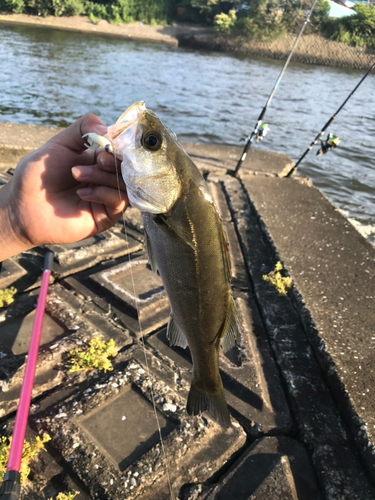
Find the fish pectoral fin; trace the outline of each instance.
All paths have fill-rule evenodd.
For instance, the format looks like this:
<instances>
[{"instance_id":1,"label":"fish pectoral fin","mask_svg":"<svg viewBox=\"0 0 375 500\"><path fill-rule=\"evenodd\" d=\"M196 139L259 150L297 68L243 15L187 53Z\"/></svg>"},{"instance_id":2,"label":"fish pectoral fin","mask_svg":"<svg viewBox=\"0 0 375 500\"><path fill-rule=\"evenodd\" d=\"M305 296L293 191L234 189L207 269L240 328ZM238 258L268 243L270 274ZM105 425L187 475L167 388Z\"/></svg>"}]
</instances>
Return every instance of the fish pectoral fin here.
<instances>
[{"instance_id":1,"label":"fish pectoral fin","mask_svg":"<svg viewBox=\"0 0 375 500\"><path fill-rule=\"evenodd\" d=\"M179 327L175 321L172 314L170 314L169 320L167 328L167 337L169 341L170 346L177 346L181 347L185 349L188 345L185 335Z\"/></svg>"},{"instance_id":2,"label":"fish pectoral fin","mask_svg":"<svg viewBox=\"0 0 375 500\"><path fill-rule=\"evenodd\" d=\"M232 281L231 280L231 262L229 248L229 242L226 230L224 224L222 224L222 248L224 257L224 261L225 271L227 278L228 282Z\"/></svg>"},{"instance_id":3,"label":"fish pectoral fin","mask_svg":"<svg viewBox=\"0 0 375 500\"><path fill-rule=\"evenodd\" d=\"M175 236L191 247L195 251L197 251L197 247L193 240L192 233L185 229L180 225L175 222L173 218L162 214L159 214L154 220L158 225L159 228L166 232L171 231L175 234ZM168 234L170 237L170 232Z\"/></svg>"},{"instance_id":4,"label":"fish pectoral fin","mask_svg":"<svg viewBox=\"0 0 375 500\"><path fill-rule=\"evenodd\" d=\"M231 421L224 395L224 390L222 386L215 394L205 392L197 387L193 379L187 401L187 413L190 415L197 415L203 411L208 410L214 419L221 425L227 428L231 425Z\"/></svg>"},{"instance_id":5,"label":"fish pectoral fin","mask_svg":"<svg viewBox=\"0 0 375 500\"><path fill-rule=\"evenodd\" d=\"M150 240L147 233L146 229L144 229L144 239L146 252L148 259L152 272L157 275L158 274L158 270L154 257Z\"/></svg>"},{"instance_id":6,"label":"fish pectoral fin","mask_svg":"<svg viewBox=\"0 0 375 500\"><path fill-rule=\"evenodd\" d=\"M224 352L226 352L234 346L240 339L240 333L238 325L238 317L236 307L232 296L230 302L227 315L224 321L223 326L221 332L221 341L220 343L222 347Z\"/></svg>"}]
</instances>

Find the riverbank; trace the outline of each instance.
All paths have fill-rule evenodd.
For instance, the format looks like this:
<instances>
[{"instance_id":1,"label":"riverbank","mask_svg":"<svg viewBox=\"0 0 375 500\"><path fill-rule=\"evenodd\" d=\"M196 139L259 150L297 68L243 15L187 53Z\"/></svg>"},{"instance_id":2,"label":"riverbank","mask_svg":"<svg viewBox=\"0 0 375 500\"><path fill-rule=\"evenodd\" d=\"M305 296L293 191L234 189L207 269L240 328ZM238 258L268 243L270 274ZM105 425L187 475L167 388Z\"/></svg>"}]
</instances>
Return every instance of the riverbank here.
<instances>
[{"instance_id":1,"label":"riverbank","mask_svg":"<svg viewBox=\"0 0 375 500\"><path fill-rule=\"evenodd\" d=\"M77 32L117 37L148 42L161 43L193 49L200 49L209 51L228 52L284 60L288 56L295 39L295 35L288 35L284 38L268 42L247 39L247 37L218 34L214 32L213 28L174 23L173 25L156 25L152 26L141 23L134 23L115 25L102 20L98 24L94 24L85 16L61 17L47 16L46 18L21 14L0 14L0 24L28 25ZM375 56L375 50L365 47L353 47L343 43L328 40L317 34L302 36L293 56L293 61L308 64L366 69L373 63Z\"/></svg>"},{"instance_id":2,"label":"riverbank","mask_svg":"<svg viewBox=\"0 0 375 500\"><path fill-rule=\"evenodd\" d=\"M23 14L6 14L4 13L0 15L0 24L26 25L50 28L60 30L111 36L134 40L168 44L174 46L178 46L180 38L213 34L213 30L209 28L204 28L182 24L166 25L156 25L152 26L137 22L120 25L111 24L105 20L101 20L98 24L93 24L87 16L58 17L50 16L45 17L31 16Z\"/></svg>"}]
</instances>

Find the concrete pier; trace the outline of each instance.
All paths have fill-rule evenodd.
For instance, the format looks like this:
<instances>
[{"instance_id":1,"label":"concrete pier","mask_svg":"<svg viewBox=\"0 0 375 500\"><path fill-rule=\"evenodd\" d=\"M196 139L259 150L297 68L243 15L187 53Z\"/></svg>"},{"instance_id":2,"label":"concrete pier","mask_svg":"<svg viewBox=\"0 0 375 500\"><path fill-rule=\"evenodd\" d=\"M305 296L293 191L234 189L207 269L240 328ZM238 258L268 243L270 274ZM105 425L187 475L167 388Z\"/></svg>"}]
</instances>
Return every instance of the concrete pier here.
<instances>
[{"instance_id":1,"label":"concrete pier","mask_svg":"<svg viewBox=\"0 0 375 500\"><path fill-rule=\"evenodd\" d=\"M98 237L71 245L54 245L55 259L47 305L28 432L30 436L43 431L52 437L47 450L32 466L32 473L23 488L23 498L39 500L56 496L60 491L79 490L78 499L121 500L125 499L158 500L170 498L168 476L172 487L172 497L184 500L280 500L315 500L319 499L370 500L375 499L375 314L375 250L307 178L285 178L293 165L289 156L252 149L237 180L231 175L242 148L187 144L183 145L206 177L228 233L232 266L232 288L243 327L241 345L221 357L220 370L233 422L230 430L223 430L207 415L191 418L184 412L192 367L189 352L169 345L164 333L170 309L160 280L146 266L141 217L132 207L125 212L126 236L120 223ZM25 353L40 283L43 258L47 248L39 247L4 261L0 281L0 289L14 285L19 290L12 305L0 310L0 434L7 436L12 432L25 363ZM18 160L57 133L58 129L0 123L0 187L11 179ZM113 360L114 370L105 374L94 372L70 373L66 354L97 336L107 341L113 337L120 352ZM273 270L279 259L293 282L292 290L284 297L261 277ZM163 453L152 408L151 383L164 442ZM130 287L129 272L136 276L137 289Z\"/></svg>"}]
</instances>

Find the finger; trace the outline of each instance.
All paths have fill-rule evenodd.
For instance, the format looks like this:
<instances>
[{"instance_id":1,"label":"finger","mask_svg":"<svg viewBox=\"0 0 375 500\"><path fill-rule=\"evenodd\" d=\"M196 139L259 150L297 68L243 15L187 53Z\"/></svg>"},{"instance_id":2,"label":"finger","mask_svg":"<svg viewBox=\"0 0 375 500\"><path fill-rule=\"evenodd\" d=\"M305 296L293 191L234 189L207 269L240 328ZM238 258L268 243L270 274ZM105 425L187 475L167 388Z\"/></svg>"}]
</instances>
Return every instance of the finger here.
<instances>
[{"instance_id":1,"label":"finger","mask_svg":"<svg viewBox=\"0 0 375 500\"><path fill-rule=\"evenodd\" d=\"M104 151L98 155L97 162L100 168L108 172L115 172L120 173L121 171L121 161L113 156L113 155Z\"/></svg>"},{"instance_id":2,"label":"finger","mask_svg":"<svg viewBox=\"0 0 375 500\"><path fill-rule=\"evenodd\" d=\"M107 128L99 117L91 113L83 116L61 132L52 138L51 141L59 144L77 152L81 152L86 150L85 141L82 137L84 134L92 132L96 133L100 135L105 135L107 131Z\"/></svg>"},{"instance_id":3,"label":"finger","mask_svg":"<svg viewBox=\"0 0 375 500\"><path fill-rule=\"evenodd\" d=\"M119 193L117 189L109 187L103 186L96 186L84 188L77 190L77 195L83 200L105 205L107 207L117 212L121 212L129 205L129 201L126 192L120 191L121 198L119 197Z\"/></svg>"},{"instance_id":4,"label":"finger","mask_svg":"<svg viewBox=\"0 0 375 500\"><path fill-rule=\"evenodd\" d=\"M91 166L76 166L72 168L72 174L75 179L79 182L91 183L108 187L116 188L126 192L126 187L121 175L121 174L110 173L102 170L96 165Z\"/></svg>"}]
</instances>

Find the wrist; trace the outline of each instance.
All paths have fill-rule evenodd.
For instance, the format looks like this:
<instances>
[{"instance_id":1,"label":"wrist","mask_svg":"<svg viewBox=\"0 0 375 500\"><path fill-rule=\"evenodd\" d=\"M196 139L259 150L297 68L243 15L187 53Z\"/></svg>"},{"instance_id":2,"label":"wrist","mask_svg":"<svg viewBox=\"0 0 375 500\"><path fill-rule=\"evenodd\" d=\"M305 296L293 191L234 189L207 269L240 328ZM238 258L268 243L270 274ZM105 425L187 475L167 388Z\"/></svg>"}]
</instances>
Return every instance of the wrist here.
<instances>
[{"instance_id":1,"label":"wrist","mask_svg":"<svg viewBox=\"0 0 375 500\"><path fill-rule=\"evenodd\" d=\"M16 255L23 251L30 249L32 246L25 236L23 236L18 213L18 207L14 207L12 192L11 181L0 189L0 258L0 262L6 259Z\"/></svg>"}]
</instances>

